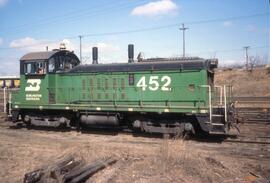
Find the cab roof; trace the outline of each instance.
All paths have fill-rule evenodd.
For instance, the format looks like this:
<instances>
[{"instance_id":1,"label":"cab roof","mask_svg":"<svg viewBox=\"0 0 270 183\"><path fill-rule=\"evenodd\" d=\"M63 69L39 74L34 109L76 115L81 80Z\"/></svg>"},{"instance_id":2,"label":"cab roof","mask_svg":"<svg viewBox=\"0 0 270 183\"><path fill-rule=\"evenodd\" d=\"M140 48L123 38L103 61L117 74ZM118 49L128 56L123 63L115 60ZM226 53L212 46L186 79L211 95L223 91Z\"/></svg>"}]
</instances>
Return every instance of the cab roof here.
<instances>
[{"instance_id":1,"label":"cab roof","mask_svg":"<svg viewBox=\"0 0 270 183\"><path fill-rule=\"evenodd\" d=\"M21 58L20 60L22 61L29 60L45 60L50 59L53 55L57 53L59 51L48 51L46 52L31 52L26 54L22 57Z\"/></svg>"},{"instance_id":2,"label":"cab roof","mask_svg":"<svg viewBox=\"0 0 270 183\"><path fill-rule=\"evenodd\" d=\"M38 60L47 60L56 55L57 54L61 54L59 55L66 54L73 54L74 56L74 53L66 50L52 50L54 51L50 51L36 52L31 52L26 54L22 57L21 57L20 61Z\"/></svg>"}]
</instances>

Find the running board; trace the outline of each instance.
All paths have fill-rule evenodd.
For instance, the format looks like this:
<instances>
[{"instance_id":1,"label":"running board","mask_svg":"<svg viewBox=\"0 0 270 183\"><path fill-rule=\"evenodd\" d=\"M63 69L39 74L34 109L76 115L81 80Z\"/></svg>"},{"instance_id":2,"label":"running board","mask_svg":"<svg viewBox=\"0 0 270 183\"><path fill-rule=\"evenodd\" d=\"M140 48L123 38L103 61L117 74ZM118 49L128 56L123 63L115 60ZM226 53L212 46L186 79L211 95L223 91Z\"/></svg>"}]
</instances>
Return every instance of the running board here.
<instances>
[{"instance_id":1,"label":"running board","mask_svg":"<svg viewBox=\"0 0 270 183\"><path fill-rule=\"evenodd\" d=\"M212 106L212 108L224 108L224 105L220 106Z\"/></svg>"},{"instance_id":2,"label":"running board","mask_svg":"<svg viewBox=\"0 0 270 183\"><path fill-rule=\"evenodd\" d=\"M223 117L225 115L218 114L214 114L211 116L216 117Z\"/></svg>"},{"instance_id":3,"label":"running board","mask_svg":"<svg viewBox=\"0 0 270 183\"><path fill-rule=\"evenodd\" d=\"M224 124L222 123L216 123L206 122L204 123L209 124L213 126L224 126Z\"/></svg>"},{"instance_id":4,"label":"running board","mask_svg":"<svg viewBox=\"0 0 270 183\"><path fill-rule=\"evenodd\" d=\"M224 126L224 124L220 123L211 123L212 126Z\"/></svg>"},{"instance_id":5,"label":"running board","mask_svg":"<svg viewBox=\"0 0 270 183\"><path fill-rule=\"evenodd\" d=\"M224 132L220 131L209 131L209 134L214 135L226 135L225 130Z\"/></svg>"}]
</instances>

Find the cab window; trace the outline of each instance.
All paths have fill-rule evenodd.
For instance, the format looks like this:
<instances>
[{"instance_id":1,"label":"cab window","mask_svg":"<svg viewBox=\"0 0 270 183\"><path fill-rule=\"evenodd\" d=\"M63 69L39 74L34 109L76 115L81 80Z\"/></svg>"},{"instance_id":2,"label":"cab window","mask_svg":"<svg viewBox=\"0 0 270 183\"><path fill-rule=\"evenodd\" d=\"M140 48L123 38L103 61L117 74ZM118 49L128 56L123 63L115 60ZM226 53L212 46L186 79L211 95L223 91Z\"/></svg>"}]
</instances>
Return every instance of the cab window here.
<instances>
[{"instance_id":1,"label":"cab window","mask_svg":"<svg viewBox=\"0 0 270 183\"><path fill-rule=\"evenodd\" d=\"M49 61L49 66L48 70L50 73L55 71L55 59L53 58L52 57Z\"/></svg>"},{"instance_id":2,"label":"cab window","mask_svg":"<svg viewBox=\"0 0 270 183\"><path fill-rule=\"evenodd\" d=\"M46 74L46 63L43 61L30 61L32 62L28 62L24 63L24 72L26 75L29 74Z\"/></svg>"},{"instance_id":3,"label":"cab window","mask_svg":"<svg viewBox=\"0 0 270 183\"><path fill-rule=\"evenodd\" d=\"M35 69L36 71L34 63L25 63L25 67L24 71L25 69L24 73L27 74L35 74Z\"/></svg>"},{"instance_id":4,"label":"cab window","mask_svg":"<svg viewBox=\"0 0 270 183\"><path fill-rule=\"evenodd\" d=\"M58 72L67 71L71 69L75 66L78 65L76 59L71 58L73 57L65 56L57 56L59 57L55 57L54 60L55 65L54 66L56 72ZM50 60L49 63L50 65Z\"/></svg>"}]
</instances>

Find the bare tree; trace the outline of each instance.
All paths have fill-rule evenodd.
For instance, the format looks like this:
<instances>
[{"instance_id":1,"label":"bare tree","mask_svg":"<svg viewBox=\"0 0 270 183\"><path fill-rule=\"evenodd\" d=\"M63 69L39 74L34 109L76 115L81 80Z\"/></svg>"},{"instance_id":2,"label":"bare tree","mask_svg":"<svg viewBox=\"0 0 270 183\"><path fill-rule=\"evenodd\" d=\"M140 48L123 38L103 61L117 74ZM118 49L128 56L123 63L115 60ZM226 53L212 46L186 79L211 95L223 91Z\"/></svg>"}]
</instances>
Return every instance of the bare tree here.
<instances>
[{"instance_id":1,"label":"bare tree","mask_svg":"<svg viewBox=\"0 0 270 183\"><path fill-rule=\"evenodd\" d=\"M249 64L250 68L248 70L252 72L255 67L257 67L265 65L268 63L268 57L267 55L261 56L258 55L254 56L250 56L249 59Z\"/></svg>"},{"instance_id":2,"label":"bare tree","mask_svg":"<svg viewBox=\"0 0 270 183\"><path fill-rule=\"evenodd\" d=\"M249 65L251 67L246 69L250 71L251 72L252 72L254 68L258 63L259 62L258 55L254 56L250 56L249 61Z\"/></svg>"}]
</instances>

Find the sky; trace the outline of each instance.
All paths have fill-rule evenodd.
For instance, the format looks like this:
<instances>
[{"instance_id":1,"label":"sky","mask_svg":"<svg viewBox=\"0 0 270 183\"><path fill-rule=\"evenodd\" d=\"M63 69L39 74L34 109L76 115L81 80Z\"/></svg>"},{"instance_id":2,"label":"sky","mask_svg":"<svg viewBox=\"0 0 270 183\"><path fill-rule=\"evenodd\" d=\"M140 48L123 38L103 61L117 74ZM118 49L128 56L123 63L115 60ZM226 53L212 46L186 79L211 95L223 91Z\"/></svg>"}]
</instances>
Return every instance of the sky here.
<instances>
[{"instance_id":1,"label":"sky","mask_svg":"<svg viewBox=\"0 0 270 183\"><path fill-rule=\"evenodd\" d=\"M135 55L142 51L144 58L157 57L174 57L183 55L182 47L183 43L182 33L179 29L184 22L186 28L186 56L198 56L204 58L218 58L220 65L243 64L245 59L244 46L250 46L249 56L258 56L269 62L270 23L269 12L270 7L269 0L116 0L101 0L97 1L81 0L0 0L0 75L19 75L19 60L25 53L36 51L45 51L47 46L51 50L59 47L61 41L66 44L67 49L72 50L79 56L79 35L82 36L82 64L91 64L91 48L96 45L99 49L99 63L110 63L127 62L127 44L135 44Z\"/></svg>"}]
</instances>

